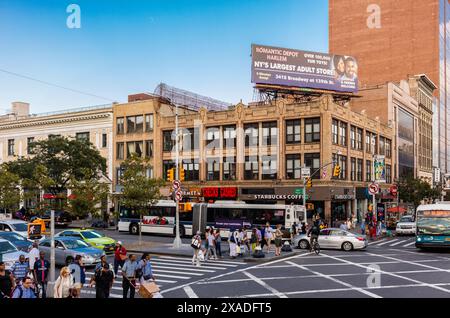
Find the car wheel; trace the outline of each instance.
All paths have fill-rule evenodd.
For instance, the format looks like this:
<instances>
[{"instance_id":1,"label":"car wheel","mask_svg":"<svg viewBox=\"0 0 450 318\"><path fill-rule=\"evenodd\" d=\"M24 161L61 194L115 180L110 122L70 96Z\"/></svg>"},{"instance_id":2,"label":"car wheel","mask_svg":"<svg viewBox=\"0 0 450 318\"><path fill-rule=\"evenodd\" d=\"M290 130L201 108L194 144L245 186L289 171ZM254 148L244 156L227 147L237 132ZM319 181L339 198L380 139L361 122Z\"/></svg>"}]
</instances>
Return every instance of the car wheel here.
<instances>
[{"instance_id":1,"label":"car wheel","mask_svg":"<svg viewBox=\"0 0 450 318\"><path fill-rule=\"evenodd\" d=\"M70 265L69 264L73 263L74 258L72 256L68 256L66 259L66 265Z\"/></svg>"},{"instance_id":2,"label":"car wheel","mask_svg":"<svg viewBox=\"0 0 450 318\"><path fill-rule=\"evenodd\" d=\"M132 223L130 226L130 234L138 235L139 233L139 225L136 223Z\"/></svg>"},{"instance_id":3,"label":"car wheel","mask_svg":"<svg viewBox=\"0 0 450 318\"><path fill-rule=\"evenodd\" d=\"M350 251L354 248L353 247L352 243L348 242L344 242L342 245L342 249L345 251Z\"/></svg>"},{"instance_id":4,"label":"car wheel","mask_svg":"<svg viewBox=\"0 0 450 318\"><path fill-rule=\"evenodd\" d=\"M300 242L299 240L298 247L301 249L307 249L309 248L309 244L307 240L301 240Z\"/></svg>"}]
</instances>

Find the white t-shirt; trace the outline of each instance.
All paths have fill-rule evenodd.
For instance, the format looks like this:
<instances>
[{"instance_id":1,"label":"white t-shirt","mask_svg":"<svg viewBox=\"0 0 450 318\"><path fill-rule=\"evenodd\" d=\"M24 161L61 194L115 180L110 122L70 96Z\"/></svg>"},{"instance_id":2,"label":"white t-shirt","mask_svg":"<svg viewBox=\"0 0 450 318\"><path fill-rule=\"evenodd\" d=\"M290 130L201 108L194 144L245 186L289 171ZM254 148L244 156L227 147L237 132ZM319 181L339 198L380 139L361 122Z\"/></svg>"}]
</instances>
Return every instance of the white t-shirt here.
<instances>
[{"instance_id":1,"label":"white t-shirt","mask_svg":"<svg viewBox=\"0 0 450 318\"><path fill-rule=\"evenodd\" d=\"M32 248L29 253L29 265L30 269L34 269L34 264L37 259L39 259L39 252L38 248Z\"/></svg>"},{"instance_id":2,"label":"white t-shirt","mask_svg":"<svg viewBox=\"0 0 450 318\"><path fill-rule=\"evenodd\" d=\"M209 246L213 246L214 242L214 235L210 234L209 233L207 240L208 238L208 244Z\"/></svg>"}]
</instances>

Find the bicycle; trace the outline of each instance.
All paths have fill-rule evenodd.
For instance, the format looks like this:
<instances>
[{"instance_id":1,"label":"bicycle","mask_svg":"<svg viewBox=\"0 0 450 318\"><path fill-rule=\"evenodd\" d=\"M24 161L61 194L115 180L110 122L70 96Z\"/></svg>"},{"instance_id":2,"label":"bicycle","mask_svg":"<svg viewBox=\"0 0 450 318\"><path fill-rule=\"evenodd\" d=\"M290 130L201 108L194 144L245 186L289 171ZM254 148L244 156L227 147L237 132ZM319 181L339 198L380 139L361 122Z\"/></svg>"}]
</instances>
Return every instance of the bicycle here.
<instances>
[{"instance_id":1,"label":"bicycle","mask_svg":"<svg viewBox=\"0 0 450 318\"><path fill-rule=\"evenodd\" d=\"M320 246L318 242L317 238L311 238L310 251L311 253L314 249L315 254L318 255L320 254Z\"/></svg>"}]
</instances>

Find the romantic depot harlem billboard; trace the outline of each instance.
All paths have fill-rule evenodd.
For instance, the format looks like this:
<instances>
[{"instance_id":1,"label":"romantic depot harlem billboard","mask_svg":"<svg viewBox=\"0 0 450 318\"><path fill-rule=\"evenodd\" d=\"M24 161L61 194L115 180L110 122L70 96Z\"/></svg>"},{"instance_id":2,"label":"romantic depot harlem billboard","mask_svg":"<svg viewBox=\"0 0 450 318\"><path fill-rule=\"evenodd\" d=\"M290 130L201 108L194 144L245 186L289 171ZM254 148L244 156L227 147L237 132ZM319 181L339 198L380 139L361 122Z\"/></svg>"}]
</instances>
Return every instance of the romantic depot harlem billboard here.
<instances>
[{"instance_id":1,"label":"romantic depot harlem billboard","mask_svg":"<svg viewBox=\"0 0 450 318\"><path fill-rule=\"evenodd\" d=\"M357 93L358 85L358 65L356 59L350 56L340 55L333 55L322 53L304 51L252 44L252 83L317 89L345 92Z\"/></svg>"}]
</instances>

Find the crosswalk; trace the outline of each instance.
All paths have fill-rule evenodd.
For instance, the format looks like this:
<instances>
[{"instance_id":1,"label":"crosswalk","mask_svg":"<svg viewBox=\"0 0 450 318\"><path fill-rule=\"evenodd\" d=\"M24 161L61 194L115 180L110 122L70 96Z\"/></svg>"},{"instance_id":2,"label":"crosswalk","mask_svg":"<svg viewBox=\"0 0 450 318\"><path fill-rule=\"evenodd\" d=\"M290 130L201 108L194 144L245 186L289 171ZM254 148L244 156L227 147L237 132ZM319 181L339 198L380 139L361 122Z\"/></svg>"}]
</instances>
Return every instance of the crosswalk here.
<instances>
[{"instance_id":1,"label":"crosswalk","mask_svg":"<svg viewBox=\"0 0 450 318\"><path fill-rule=\"evenodd\" d=\"M369 246L372 247L377 247L381 248L384 247L405 248L415 248L415 241L416 241L415 237L394 237L392 238L384 238L376 241L370 242L369 241Z\"/></svg>"},{"instance_id":2,"label":"crosswalk","mask_svg":"<svg viewBox=\"0 0 450 318\"><path fill-rule=\"evenodd\" d=\"M151 262L153 272L157 284L161 290L175 286L176 283L185 283L191 279L200 279L204 276L213 274L217 272L235 268L239 266L238 262L219 260L210 260L207 262L202 262L200 268L194 265L191 258L174 256L162 256L152 257ZM114 281L110 294L110 298L122 298L122 275L120 270ZM95 288L89 288L87 283L81 292L81 297L86 298L91 298L95 297ZM86 271L87 281L94 275L94 269L90 269ZM139 298L137 291L135 298Z\"/></svg>"}]
</instances>

